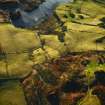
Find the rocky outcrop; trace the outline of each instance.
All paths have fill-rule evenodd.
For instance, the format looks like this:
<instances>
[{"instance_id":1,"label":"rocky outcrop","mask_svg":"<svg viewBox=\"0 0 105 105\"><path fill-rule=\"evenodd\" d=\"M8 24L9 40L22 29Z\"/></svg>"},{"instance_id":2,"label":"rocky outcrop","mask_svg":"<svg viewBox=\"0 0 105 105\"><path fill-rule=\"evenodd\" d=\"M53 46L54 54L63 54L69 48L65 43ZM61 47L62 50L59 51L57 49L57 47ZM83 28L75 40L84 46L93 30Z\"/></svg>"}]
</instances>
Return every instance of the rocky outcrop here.
<instances>
[{"instance_id":1,"label":"rocky outcrop","mask_svg":"<svg viewBox=\"0 0 105 105\"><path fill-rule=\"evenodd\" d=\"M8 20L9 14L8 13L1 10L0 13L0 23L6 22L10 21Z\"/></svg>"}]
</instances>

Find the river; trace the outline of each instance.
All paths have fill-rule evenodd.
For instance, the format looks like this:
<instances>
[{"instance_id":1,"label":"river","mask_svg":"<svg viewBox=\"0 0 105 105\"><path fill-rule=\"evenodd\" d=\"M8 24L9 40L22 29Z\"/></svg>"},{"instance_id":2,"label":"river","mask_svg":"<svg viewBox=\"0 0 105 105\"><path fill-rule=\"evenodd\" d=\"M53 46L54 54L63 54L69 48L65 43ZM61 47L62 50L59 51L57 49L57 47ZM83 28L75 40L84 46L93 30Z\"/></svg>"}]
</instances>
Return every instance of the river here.
<instances>
[{"instance_id":1,"label":"river","mask_svg":"<svg viewBox=\"0 0 105 105\"><path fill-rule=\"evenodd\" d=\"M16 13L12 12L11 11L10 18L11 23L17 27L28 28L30 28L38 25L42 22L47 19L52 15L53 15L53 12L56 7L60 4L62 3L73 2L73 0L47 0L41 4L40 5L38 8L33 10L29 12L24 11L23 9L18 7L15 12Z\"/></svg>"}]
</instances>

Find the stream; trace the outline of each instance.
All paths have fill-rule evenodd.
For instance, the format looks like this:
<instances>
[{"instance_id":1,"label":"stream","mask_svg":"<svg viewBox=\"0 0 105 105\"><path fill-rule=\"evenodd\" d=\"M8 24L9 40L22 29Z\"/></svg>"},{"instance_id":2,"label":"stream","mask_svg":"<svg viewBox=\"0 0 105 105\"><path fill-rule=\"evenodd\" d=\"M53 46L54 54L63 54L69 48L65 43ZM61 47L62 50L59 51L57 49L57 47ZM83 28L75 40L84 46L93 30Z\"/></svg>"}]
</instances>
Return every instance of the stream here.
<instances>
[{"instance_id":1,"label":"stream","mask_svg":"<svg viewBox=\"0 0 105 105\"><path fill-rule=\"evenodd\" d=\"M6 9L10 12L10 22L17 27L26 28L30 28L38 25L49 18L49 17L53 15L54 10L58 5L62 3L73 2L73 0L46 0L46 1L39 5L39 6L36 10L36 8L31 11L27 12L29 11L24 11L24 10L20 5L16 4L15 6L13 5L8 4L5 8L5 6L1 6L0 8L3 9L7 10Z\"/></svg>"}]
</instances>

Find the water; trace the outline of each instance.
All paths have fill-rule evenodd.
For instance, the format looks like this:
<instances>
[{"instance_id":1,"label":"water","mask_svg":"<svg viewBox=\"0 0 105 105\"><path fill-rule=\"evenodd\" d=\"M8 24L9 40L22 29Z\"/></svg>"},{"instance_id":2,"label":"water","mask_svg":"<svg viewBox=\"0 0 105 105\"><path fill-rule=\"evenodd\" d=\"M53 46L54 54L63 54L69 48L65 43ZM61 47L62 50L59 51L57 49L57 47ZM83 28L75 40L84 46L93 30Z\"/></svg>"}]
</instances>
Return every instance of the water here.
<instances>
[{"instance_id":1,"label":"water","mask_svg":"<svg viewBox=\"0 0 105 105\"><path fill-rule=\"evenodd\" d=\"M17 27L28 28L30 28L38 25L42 22L47 19L52 15L53 15L53 12L56 7L61 3L73 2L73 0L46 0L46 1L41 4L40 4L39 8L35 9L30 12L27 12L25 11L21 8L17 8L15 13L18 13L18 15L17 15L13 13L11 13L10 18L11 23Z\"/></svg>"}]
</instances>

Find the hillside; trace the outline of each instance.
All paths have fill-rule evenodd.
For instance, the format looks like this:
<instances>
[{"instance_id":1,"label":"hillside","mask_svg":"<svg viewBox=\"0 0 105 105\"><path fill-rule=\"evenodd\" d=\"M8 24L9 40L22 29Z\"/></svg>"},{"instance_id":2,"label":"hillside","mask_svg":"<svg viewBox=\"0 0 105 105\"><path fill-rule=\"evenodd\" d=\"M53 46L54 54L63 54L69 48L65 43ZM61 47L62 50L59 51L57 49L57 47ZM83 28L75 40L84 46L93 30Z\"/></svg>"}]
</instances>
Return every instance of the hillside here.
<instances>
[{"instance_id":1,"label":"hillside","mask_svg":"<svg viewBox=\"0 0 105 105\"><path fill-rule=\"evenodd\" d=\"M55 11L53 16L48 19L46 19L43 23L36 27L30 29L26 29L18 28L12 25L8 20L8 12L0 11L0 105L27 105L44 105L105 105L105 9L104 0L76 0L72 3L64 4L57 7ZM6 2L10 0L6 0ZM9 1L15 1L11 0Z\"/></svg>"}]
</instances>

